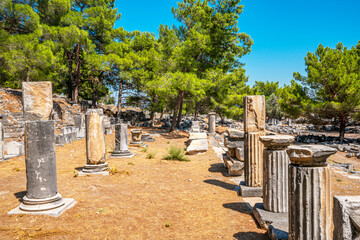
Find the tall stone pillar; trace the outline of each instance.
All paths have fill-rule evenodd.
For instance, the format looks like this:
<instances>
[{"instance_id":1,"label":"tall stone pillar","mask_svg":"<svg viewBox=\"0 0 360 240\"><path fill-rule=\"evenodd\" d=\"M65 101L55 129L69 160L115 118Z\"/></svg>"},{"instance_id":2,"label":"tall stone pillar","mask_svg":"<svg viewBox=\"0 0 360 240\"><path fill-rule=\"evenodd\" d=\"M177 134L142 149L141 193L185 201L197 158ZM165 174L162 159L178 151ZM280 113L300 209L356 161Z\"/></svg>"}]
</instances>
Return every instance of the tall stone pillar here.
<instances>
[{"instance_id":1,"label":"tall stone pillar","mask_svg":"<svg viewBox=\"0 0 360 240\"><path fill-rule=\"evenodd\" d=\"M54 121L49 120L52 110L52 91L50 82L23 82L23 89L24 112L25 122L25 159L26 167L27 187L26 196L23 197L22 202L19 207L7 213L10 214L28 214L58 216L68 208L72 207L76 203L74 199L63 199L58 191L57 186L56 159L55 144Z\"/></svg>"},{"instance_id":2,"label":"tall stone pillar","mask_svg":"<svg viewBox=\"0 0 360 240\"><path fill-rule=\"evenodd\" d=\"M244 169L245 175L245 185L248 187L261 187L263 182L263 144L260 142L259 137L265 135L265 96L261 95L262 96L244 96L244 130L245 134L244 149L244 155L245 165Z\"/></svg>"},{"instance_id":3,"label":"tall stone pillar","mask_svg":"<svg viewBox=\"0 0 360 240\"><path fill-rule=\"evenodd\" d=\"M288 166L290 162L289 158L287 154L286 149L294 140L294 136L284 135L270 135L260 137L260 141L263 143L265 150L264 148L263 182L263 201L264 209L271 212L280 213L288 212Z\"/></svg>"},{"instance_id":4,"label":"tall stone pillar","mask_svg":"<svg viewBox=\"0 0 360 240\"><path fill-rule=\"evenodd\" d=\"M127 124L116 124L115 127L115 149L113 153L112 153L110 157L125 158L130 158L134 156L136 154L132 154L129 150L128 145L128 139Z\"/></svg>"},{"instance_id":5,"label":"tall stone pillar","mask_svg":"<svg viewBox=\"0 0 360 240\"><path fill-rule=\"evenodd\" d=\"M290 146L287 150L291 163L289 166L289 240L327 239L331 239L331 212L332 208L331 203L330 170L326 162L327 158L338 151L336 149L320 145L298 145L296 146Z\"/></svg>"},{"instance_id":6,"label":"tall stone pillar","mask_svg":"<svg viewBox=\"0 0 360 240\"><path fill-rule=\"evenodd\" d=\"M208 135L215 135L216 131L215 133L216 125L216 114L215 112L211 112L210 114L209 112L209 128Z\"/></svg>"},{"instance_id":7,"label":"tall stone pillar","mask_svg":"<svg viewBox=\"0 0 360 240\"><path fill-rule=\"evenodd\" d=\"M104 130L102 121L102 117L101 117L96 109L89 109L86 114L85 122L86 124L86 142L87 162L81 172L79 172L79 175L96 174L108 175L108 163L106 163L105 152L106 154L105 147L105 143Z\"/></svg>"}]
</instances>

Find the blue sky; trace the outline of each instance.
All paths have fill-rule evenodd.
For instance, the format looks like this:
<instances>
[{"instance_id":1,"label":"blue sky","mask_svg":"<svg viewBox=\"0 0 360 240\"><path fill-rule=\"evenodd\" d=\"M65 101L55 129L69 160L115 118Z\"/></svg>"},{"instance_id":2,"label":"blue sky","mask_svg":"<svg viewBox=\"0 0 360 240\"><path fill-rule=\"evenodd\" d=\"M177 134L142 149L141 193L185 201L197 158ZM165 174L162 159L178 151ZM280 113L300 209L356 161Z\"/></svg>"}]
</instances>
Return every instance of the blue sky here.
<instances>
[{"instance_id":1,"label":"blue sky","mask_svg":"<svg viewBox=\"0 0 360 240\"><path fill-rule=\"evenodd\" d=\"M356 45L360 39L360 0L344 0L340 1L328 0L305 0L301 1L283 0L275 1L261 0L242 0L241 2L244 6L244 10L239 19L239 25L240 31L249 34L254 41L251 53L241 59L245 63L246 74L249 78L250 86L256 81L279 81L281 86L291 81L293 72L305 73L304 58L308 51L314 52L320 43L326 46L335 47L336 43L341 42L348 47ZM160 24L172 25L176 22L171 12L171 7L176 6L177 0L156 0L152 1L146 0L129 1L117 0L115 4L122 16L121 20L117 22L116 27L122 26L129 31L135 30L146 31L156 33Z\"/></svg>"}]
</instances>

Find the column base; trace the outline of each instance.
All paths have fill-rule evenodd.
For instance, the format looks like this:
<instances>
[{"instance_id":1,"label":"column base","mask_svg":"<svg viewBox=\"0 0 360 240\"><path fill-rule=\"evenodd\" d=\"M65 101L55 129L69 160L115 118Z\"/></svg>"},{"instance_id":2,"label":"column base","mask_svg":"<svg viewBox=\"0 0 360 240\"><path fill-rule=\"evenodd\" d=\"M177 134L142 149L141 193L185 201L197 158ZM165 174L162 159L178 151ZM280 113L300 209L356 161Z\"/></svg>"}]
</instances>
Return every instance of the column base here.
<instances>
[{"instance_id":1,"label":"column base","mask_svg":"<svg viewBox=\"0 0 360 240\"><path fill-rule=\"evenodd\" d=\"M288 213L276 213L268 211L264 209L263 204L255 204L254 208L253 209L253 214L256 220L262 229L263 229L267 230L267 234L270 239L273 240L279 240L288 239Z\"/></svg>"},{"instance_id":2,"label":"column base","mask_svg":"<svg viewBox=\"0 0 360 240\"><path fill-rule=\"evenodd\" d=\"M63 198L65 199L61 199L63 203L61 206L51 209L45 210L39 210L31 211L23 210L20 208L23 203L18 207L12 210L7 213L9 215L25 214L36 215L46 215L54 217L58 217L59 216L68 209L69 209L74 206L75 206L76 202L74 199L70 198ZM41 205L37 205L35 206L39 206L40 209L41 207Z\"/></svg>"},{"instance_id":3,"label":"column base","mask_svg":"<svg viewBox=\"0 0 360 240\"><path fill-rule=\"evenodd\" d=\"M136 155L136 153L132 153L129 151L125 152L114 152L108 157L113 158L131 158Z\"/></svg>"},{"instance_id":4,"label":"column base","mask_svg":"<svg viewBox=\"0 0 360 240\"><path fill-rule=\"evenodd\" d=\"M78 174L79 176L92 175L109 175L108 168L108 163L105 163L101 164L97 164L93 165L89 164L85 164L83 169Z\"/></svg>"},{"instance_id":5,"label":"column base","mask_svg":"<svg viewBox=\"0 0 360 240\"><path fill-rule=\"evenodd\" d=\"M263 191L262 187L251 187L245 186L245 182L241 182L239 186L239 196L244 197L262 197L263 195Z\"/></svg>"}]
</instances>

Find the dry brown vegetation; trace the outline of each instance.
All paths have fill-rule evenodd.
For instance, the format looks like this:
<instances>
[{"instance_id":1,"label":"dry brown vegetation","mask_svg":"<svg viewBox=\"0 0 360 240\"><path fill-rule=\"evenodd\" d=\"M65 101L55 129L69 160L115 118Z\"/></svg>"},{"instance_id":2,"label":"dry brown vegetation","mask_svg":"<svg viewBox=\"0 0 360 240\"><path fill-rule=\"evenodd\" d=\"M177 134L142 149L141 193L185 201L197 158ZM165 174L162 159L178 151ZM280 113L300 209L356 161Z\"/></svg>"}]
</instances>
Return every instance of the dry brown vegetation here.
<instances>
[{"instance_id":1,"label":"dry brown vegetation","mask_svg":"<svg viewBox=\"0 0 360 240\"><path fill-rule=\"evenodd\" d=\"M121 159L107 158L110 168L110 176L94 176L80 177L75 174L85 164L85 139L57 148L57 157L58 189L64 198L74 198L78 203L57 218L42 216L21 215L9 216L5 214L20 204L19 200L26 192L26 177L24 157L19 157L0 163L0 239L207 239L265 239L264 231L258 228L247 205L237 194L234 190L236 186L228 177L224 176L224 169L219 159L210 147L206 154L189 156L190 162L184 162L161 159L172 145L184 148L188 135L183 132L176 132L172 134L162 133L154 142L150 142L146 152L136 149L130 149L136 156L130 159ZM340 174L334 173L333 178L333 187L334 193L344 195L360 195L360 185L358 180L349 180ZM108 156L114 145L114 135L107 135L106 139ZM156 153L153 159L145 158L149 152Z\"/></svg>"}]
</instances>

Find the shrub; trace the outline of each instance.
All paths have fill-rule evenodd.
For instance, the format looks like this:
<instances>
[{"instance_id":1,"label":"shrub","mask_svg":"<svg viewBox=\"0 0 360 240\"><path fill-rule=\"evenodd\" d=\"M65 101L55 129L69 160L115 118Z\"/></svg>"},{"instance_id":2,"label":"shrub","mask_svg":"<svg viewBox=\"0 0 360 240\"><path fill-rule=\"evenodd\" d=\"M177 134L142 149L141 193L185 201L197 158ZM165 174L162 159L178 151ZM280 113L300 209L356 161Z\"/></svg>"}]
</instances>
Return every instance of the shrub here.
<instances>
[{"instance_id":1,"label":"shrub","mask_svg":"<svg viewBox=\"0 0 360 240\"><path fill-rule=\"evenodd\" d=\"M180 147L171 146L169 150L167 155L164 156L164 159L167 160L173 160L186 161L190 161L185 155Z\"/></svg>"},{"instance_id":2,"label":"shrub","mask_svg":"<svg viewBox=\"0 0 360 240\"><path fill-rule=\"evenodd\" d=\"M144 148L143 149L142 147L141 152L147 152L148 148L146 147Z\"/></svg>"},{"instance_id":3,"label":"shrub","mask_svg":"<svg viewBox=\"0 0 360 240\"><path fill-rule=\"evenodd\" d=\"M155 157L156 153L151 152L147 154L146 158L151 159L153 159Z\"/></svg>"}]
</instances>

